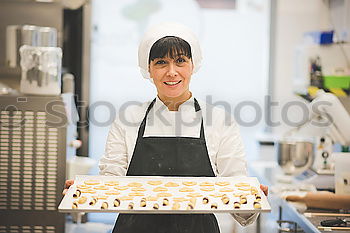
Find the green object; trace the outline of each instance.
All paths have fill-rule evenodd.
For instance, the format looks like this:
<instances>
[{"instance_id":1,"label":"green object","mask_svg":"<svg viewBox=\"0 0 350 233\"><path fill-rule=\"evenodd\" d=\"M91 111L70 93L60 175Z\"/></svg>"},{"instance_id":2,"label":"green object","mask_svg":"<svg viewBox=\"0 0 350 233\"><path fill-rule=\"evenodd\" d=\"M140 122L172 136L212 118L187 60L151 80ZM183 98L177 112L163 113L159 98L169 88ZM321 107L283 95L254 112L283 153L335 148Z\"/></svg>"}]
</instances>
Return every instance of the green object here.
<instances>
[{"instance_id":1,"label":"green object","mask_svg":"<svg viewBox=\"0 0 350 233\"><path fill-rule=\"evenodd\" d=\"M350 152L350 146L342 146L342 150L340 151L345 152Z\"/></svg>"},{"instance_id":2,"label":"green object","mask_svg":"<svg viewBox=\"0 0 350 233\"><path fill-rule=\"evenodd\" d=\"M350 76L325 76L323 77L324 81L324 87L329 89L330 88L335 88L350 89Z\"/></svg>"}]
</instances>

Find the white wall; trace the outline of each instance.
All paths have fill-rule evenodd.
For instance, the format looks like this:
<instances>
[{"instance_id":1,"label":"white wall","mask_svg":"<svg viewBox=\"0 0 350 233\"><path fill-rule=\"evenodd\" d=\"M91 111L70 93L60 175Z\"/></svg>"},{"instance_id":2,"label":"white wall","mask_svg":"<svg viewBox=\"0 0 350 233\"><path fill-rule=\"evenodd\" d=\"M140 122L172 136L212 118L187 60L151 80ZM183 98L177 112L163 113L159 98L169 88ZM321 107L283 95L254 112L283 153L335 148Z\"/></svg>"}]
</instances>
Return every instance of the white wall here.
<instances>
[{"instance_id":1,"label":"white wall","mask_svg":"<svg viewBox=\"0 0 350 233\"><path fill-rule=\"evenodd\" d=\"M295 101L300 101L306 103L294 94L293 93L293 77L294 51L297 45L301 44L303 37L303 33L309 31L326 30L330 29L328 2L321 0L292 0L277 0L276 30L275 41L275 60L273 73L274 77L273 84L273 97L274 101L278 101L278 106L272 108L273 112L273 122L279 122L282 124L277 127L272 127L273 133L282 134L292 127L282 120L283 108L288 102ZM288 119L292 122L302 122L303 113L299 107L291 107L288 112Z\"/></svg>"}]
</instances>

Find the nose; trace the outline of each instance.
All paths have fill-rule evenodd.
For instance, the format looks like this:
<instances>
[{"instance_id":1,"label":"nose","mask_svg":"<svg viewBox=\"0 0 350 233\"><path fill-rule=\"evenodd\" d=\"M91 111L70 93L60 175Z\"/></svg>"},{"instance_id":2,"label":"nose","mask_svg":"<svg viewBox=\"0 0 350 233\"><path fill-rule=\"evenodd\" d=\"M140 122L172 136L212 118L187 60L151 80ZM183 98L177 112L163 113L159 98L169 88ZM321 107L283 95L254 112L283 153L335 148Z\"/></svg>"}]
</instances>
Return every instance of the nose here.
<instances>
[{"instance_id":1,"label":"nose","mask_svg":"<svg viewBox=\"0 0 350 233\"><path fill-rule=\"evenodd\" d=\"M170 62L168 68L167 75L171 77L176 77L178 73L177 74L177 69L175 68L177 68L176 64L175 64L172 62Z\"/></svg>"}]
</instances>

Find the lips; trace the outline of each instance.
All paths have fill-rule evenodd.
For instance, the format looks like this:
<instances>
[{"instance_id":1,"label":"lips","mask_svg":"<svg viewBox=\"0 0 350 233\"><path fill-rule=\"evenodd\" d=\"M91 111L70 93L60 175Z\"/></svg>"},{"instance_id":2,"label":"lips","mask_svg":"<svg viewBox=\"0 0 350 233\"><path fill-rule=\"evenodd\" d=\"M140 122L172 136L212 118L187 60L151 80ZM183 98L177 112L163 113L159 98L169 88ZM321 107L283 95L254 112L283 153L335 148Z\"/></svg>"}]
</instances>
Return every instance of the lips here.
<instances>
[{"instance_id":1,"label":"lips","mask_svg":"<svg viewBox=\"0 0 350 233\"><path fill-rule=\"evenodd\" d=\"M178 80L180 81L171 81L163 82L165 85L170 86L175 86L182 82L182 80Z\"/></svg>"}]
</instances>

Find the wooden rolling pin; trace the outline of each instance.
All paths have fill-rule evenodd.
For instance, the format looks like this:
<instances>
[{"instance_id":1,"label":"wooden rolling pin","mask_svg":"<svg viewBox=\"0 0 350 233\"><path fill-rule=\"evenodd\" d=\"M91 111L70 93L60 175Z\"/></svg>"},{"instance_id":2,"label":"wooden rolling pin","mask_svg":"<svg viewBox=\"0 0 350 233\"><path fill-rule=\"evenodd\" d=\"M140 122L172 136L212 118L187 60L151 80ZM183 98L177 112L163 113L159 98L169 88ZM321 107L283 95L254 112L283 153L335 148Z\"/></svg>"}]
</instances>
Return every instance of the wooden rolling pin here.
<instances>
[{"instance_id":1,"label":"wooden rolling pin","mask_svg":"<svg viewBox=\"0 0 350 233\"><path fill-rule=\"evenodd\" d=\"M287 202L288 201L297 202L301 202L305 203L307 207L315 208L330 209L346 209L346 210L350 209L350 195L342 195L336 194L329 192L309 192L303 197L295 195L291 195L286 197Z\"/></svg>"}]
</instances>

